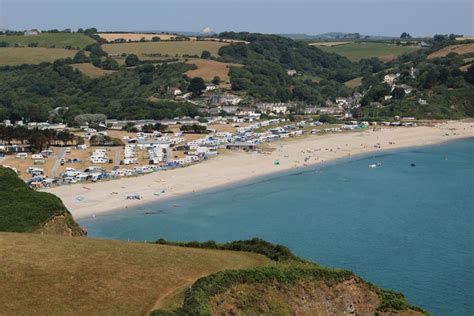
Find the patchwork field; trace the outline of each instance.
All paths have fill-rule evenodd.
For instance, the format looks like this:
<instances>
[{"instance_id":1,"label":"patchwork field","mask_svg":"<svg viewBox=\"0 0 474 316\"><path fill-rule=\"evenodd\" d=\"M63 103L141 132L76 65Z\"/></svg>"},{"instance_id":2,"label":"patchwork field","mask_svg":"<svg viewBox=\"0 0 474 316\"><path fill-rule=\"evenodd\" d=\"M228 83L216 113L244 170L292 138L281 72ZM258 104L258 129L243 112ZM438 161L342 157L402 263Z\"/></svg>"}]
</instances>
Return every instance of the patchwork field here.
<instances>
[{"instance_id":1,"label":"patchwork field","mask_svg":"<svg viewBox=\"0 0 474 316\"><path fill-rule=\"evenodd\" d=\"M159 34L139 33L100 33L96 34L98 35L102 38L110 42L121 39L128 41L139 41L143 39L147 41L151 41L153 37L159 37L161 41L162 40L171 40L175 39L177 35L169 34Z\"/></svg>"},{"instance_id":2,"label":"patchwork field","mask_svg":"<svg viewBox=\"0 0 474 316\"><path fill-rule=\"evenodd\" d=\"M456 53L461 55L463 54L470 53L474 53L474 43L469 43L471 44L466 44L452 45L445 47L429 55L428 58L435 58L444 57L450 53Z\"/></svg>"},{"instance_id":3,"label":"patchwork field","mask_svg":"<svg viewBox=\"0 0 474 316\"><path fill-rule=\"evenodd\" d=\"M60 48L49 48L37 47L33 48L27 47L7 47L5 48L0 48L0 65L8 65L31 64L37 64L43 62L52 62L57 59L69 57L73 57L77 51L73 50L68 50Z\"/></svg>"},{"instance_id":4,"label":"patchwork field","mask_svg":"<svg viewBox=\"0 0 474 316\"><path fill-rule=\"evenodd\" d=\"M0 233L0 256L2 260L0 271L2 278L0 285L0 304L4 315L145 315L158 303L177 290L185 288L201 277L226 269L236 269L249 268L267 264L269 260L260 255L230 251L197 249L117 241L96 240L87 238L70 238L32 234Z\"/></svg>"},{"instance_id":5,"label":"patchwork field","mask_svg":"<svg viewBox=\"0 0 474 316\"><path fill-rule=\"evenodd\" d=\"M124 53L127 54L136 54L139 58L147 55L148 54L158 54L167 55L171 57L186 55L200 55L203 50L207 50L213 55L217 55L219 49L228 43L209 41L171 41L169 42L144 42L130 43L108 44L103 45L103 49L110 54L119 55Z\"/></svg>"},{"instance_id":6,"label":"patchwork field","mask_svg":"<svg viewBox=\"0 0 474 316\"><path fill-rule=\"evenodd\" d=\"M399 46L391 44L382 43L360 42L353 42L355 43L333 46L320 46L319 48L325 51L335 53L344 56L353 61L357 61L364 58L370 58L375 57L385 61L391 60L404 53L413 52L419 48L412 46Z\"/></svg>"},{"instance_id":7,"label":"patchwork field","mask_svg":"<svg viewBox=\"0 0 474 316\"><path fill-rule=\"evenodd\" d=\"M106 70L96 67L93 65L89 63L81 63L79 64L71 64L71 65L74 69L78 69L80 71L85 75L91 78L96 78L104 76L115 72L115 71L110 70Z\"/></svg>"},{"instance_id":8,"label":"patchwork field","mask_svg":"<svg viewBox=\"0 0 474 316\"><path fill-rule=\"evenodd\" d=\"M243 67L240 64L224 63L216 61L203 59L192 59L187 61L188 64L194 64L199 68L186 72L186 75L190 77L201 77L205 80L210 81L215 77L213 76L219 76L223 82L228 82L229 78L229 72L231 67Z\"/></svg>"},{"instance_id":9,"label":"patchwork field","mask_svg":"<svg viewBox=\"0 0 474 316\"><path fill-rule=\"evenodd\" d=\"M81 49L90 44L95 43L95 41L90 37L86 35L79 33L41 33L43 34L26 36L22 35L8 36L0 36L0 42L6 42L10 44L10 46L17 44L20 46L26 46L31 43L38 43L38 47L52 47L61 48L69 46L76 48Z\"/></svg>"}]
</instances>

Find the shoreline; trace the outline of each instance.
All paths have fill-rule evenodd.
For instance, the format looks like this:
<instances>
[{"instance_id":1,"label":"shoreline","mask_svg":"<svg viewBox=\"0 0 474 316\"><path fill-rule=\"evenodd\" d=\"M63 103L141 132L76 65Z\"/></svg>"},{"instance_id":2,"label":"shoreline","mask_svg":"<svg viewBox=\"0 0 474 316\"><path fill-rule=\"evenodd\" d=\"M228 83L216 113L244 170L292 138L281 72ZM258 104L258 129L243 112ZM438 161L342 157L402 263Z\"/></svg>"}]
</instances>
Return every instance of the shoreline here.
<instances>
[{"instance_id":1,"label":"shoreline","mask_svg":"<svg viewBox=\"0 0 474 316\"><path fill-rule=\"evenodd\" d=\"M279 174L285 175L300 170L302 171L329 163L335 163L339 160L406 148L434 145L465 138L474 137L474 123L452 121L432 126L383 128L380 132L371 130L321 135L313 135L269 143L277 149L270 154L235 152L228 152L215 158L187 167L135 177L95 183L82 183L42 190L56 195L61 198L73 217L77 219L109 213L194 194L199 194L231 186L247 184ZM143 198L139 200L126 200L125 197L130 194L140 194ZM165 189L165 194L155 195ZM380 148L373 147L379 143Z\"/></svg>"}]
</instances>

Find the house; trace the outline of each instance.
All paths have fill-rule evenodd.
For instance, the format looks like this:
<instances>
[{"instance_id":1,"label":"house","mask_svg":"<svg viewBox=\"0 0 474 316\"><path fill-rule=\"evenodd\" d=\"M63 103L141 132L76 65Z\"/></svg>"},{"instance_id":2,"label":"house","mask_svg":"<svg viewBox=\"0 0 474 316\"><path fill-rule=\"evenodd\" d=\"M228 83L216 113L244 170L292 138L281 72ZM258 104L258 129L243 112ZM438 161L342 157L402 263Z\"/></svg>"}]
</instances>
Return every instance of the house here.
<instances>
[{"instance_id":1,"label":"house","mask_svg":"<svg viewBox=\"0 0 474 316\"><path fill-rule=\"evenodd\" d=\"M242 100L243 99L239 97L234 95L228 94L224 95L214 94L208 97L208 101L212 104L218 104L235 105L239 104Z\"/></svg>"},{"instance_id":2,"label":"house","mask_svg":"<svg viewBox=\"0 0 474 316\"><path fill-rule=\"evenodd\" d=\"M229 114L233 114L237 112L238 108L237 106L227 105L225 105L221 107L221 110Z\"/></svg>"},{"instance_id":3,"label":"house","mask_svg":"<svg viewBox=\"0 0 474 316\"><path fill-rule=\"evenodd\" d=\"M297 71L293 69L289 69L288 71L287 69L287 73L289 76L293 76L297 74Z\"/></svg>"},{"instance_id":4,"label":"house","mask_svg":"<svg viewBox=\"0 0 474 316\"><path fill-rule=\"evenodd\" d=\"M260 111L265 112L270 112L278 114L285 114L288 112L289 108L293 107L295 105L292 103L285 103L279 102L281 103L257 103L256 106Z\"/></svg>"},{"instance_id":5,"label":"house","mask_svg":"<svg viewBox=\"0 0 474 316\"><path fill-rule=\"evenodd\" d=\"M170 87L168 87L168 94L175 96L177 96L182 95L182 91L178 88Z\"/></svg>"},{"instance_id":6,"label":"house","mask_svg":"<svg viewBox=\"0 0 474 316\"><path fill-rule=\"evenodd\" d=\"M389 85L393 85L395 81L400 75L400 73L393 74L392 72L392 74L388 74L384 76L384 78L383 82L388 84Z\"/></svg>"},{"instance_id":7,"label":"house","mask_svg":"<svg viewBox=\"0 0 474 316\"><path fill-rule=\"evenodd\" d=\"M210 84L206 86L205 91L206 92L212 91L216 90L216 86L214 84Z\"/></svg>"},{"instance_id":8,"label":"house","mask_svg":"<svg viewBox=\"0 0 474 316\"><path fill-rule=\"evenodd\" d=\"M28 30L24 32L24 35L27 36L35 36L41 34L41 31L40 31L36 29L30 29L32 30Z\"/></svg>"},{"instance_id":9,"label":"house","mask_svg":"<svg viewBox=\"0 0 474 316\"><path fill-rule=\"evenodd\" d=\"M419 98L418 101L419 104L422 105L427 105L428 104L427 100Z\"/></svg>"}]
</instances>

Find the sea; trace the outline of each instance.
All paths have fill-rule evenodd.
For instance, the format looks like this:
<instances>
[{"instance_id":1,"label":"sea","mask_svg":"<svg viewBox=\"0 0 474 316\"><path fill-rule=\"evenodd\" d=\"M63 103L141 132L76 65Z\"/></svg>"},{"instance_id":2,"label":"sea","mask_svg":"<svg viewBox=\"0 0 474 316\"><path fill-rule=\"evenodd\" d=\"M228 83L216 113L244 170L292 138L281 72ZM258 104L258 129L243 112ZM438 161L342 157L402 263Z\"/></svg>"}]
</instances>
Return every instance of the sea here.
<instances>
[{"instance_id":1,"label":"sea","mask_svg":"<svg viewBox=\"0 0 474 316\"><path fill-rule=\"evenodd\" d=\"M90 237L112 239L150 241L162 238L175 241L212 240L222 242L257 237L287 246L299 256L326 266L349 269L365 279L382 287L403 292L411 303L419 306L436 315L474 315L474 138L432 146L381 152L292 171L178 198L79 220L80 225L88 229Z\"/></svg>"}]
</instances>

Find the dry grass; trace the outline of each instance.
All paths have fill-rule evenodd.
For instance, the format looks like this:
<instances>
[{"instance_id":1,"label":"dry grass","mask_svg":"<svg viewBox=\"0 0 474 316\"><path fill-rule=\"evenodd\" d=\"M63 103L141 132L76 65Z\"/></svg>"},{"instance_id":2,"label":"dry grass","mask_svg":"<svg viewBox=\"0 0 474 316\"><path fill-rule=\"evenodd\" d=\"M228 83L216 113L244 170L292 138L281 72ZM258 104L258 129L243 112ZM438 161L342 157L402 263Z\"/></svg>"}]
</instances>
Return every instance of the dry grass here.
<instances>
[{"instance_id":1,"label":"dry grass","mask_svg":"<svg viewBox=\"0 0 474 316\"><path fill-rule=\"evenodd\" d=\"M452 45L445 47L429 55L428 58L435 58L444 57L448 55L450 53L456 53L461 55L463 54L470 53L474 53L474 43L469 43L471 44L466 44Z\"/></svg>"},{"instance_id":2,"label":"dry grass","mask_svg":"<svg viewBox=\"0 0 474 316\"><path fill-rule=\"evenodd\" d=\"M171 57L186 55L200 55L204 49L217 56L219 48L229 44L223 42L203 41L170 41L168 42L143 42L131 43L109 44L103 45L103 49L109 53L119 55L124 53L127 54L135 54L141 58L147 54L155 54L159 53L163 56L167 55Z\"/></svg>"},{"instance_id":3,"label":"dry grass","mask_svg":"<svg viewBox=\"0 0 474 316\"><path fill-rule=\"evenodd\" d=\"M44 62L52 62L57 59L69 57L72 57L78 52L74 50L70 50L59 48L29 47L8 47L4 48L0 48L0 65L9 65L32 64L38 64Z\"/></svg>"},{"instance_id":4,"label":"dry grass","mask_svg":"<svg viewBox=\"0 0 474 316\"><path fill-rule=\"evenodd\" d=\"M474 36L464 36L462 37L458 37L455 39L459 41L468 40L474 40Z\"/></svg>"},{"instance_id":5,"label":"dry grass","mask_svg":"<svg viewBox=\"0 0 474 316\"><path fill-rule=\"evenodd\" d=\"M185 285L190 284L200 277L226 269L241 269L267 264L270 260L255 254L186 248L126 242L28 234L0 233L0 256L2 260L0 271L2 278L0 285L0 304L3 315L142 315L147 313L155 304Z\"/></svg>"},{"instance_id":6,"label":"dry grass","mask_svg":"<svg viewBox=\"0 0 474 316\"><path fill-rule=\"evenodd\" d=\"M228 83L229 79L229 72L231 67L241 67L244 65L238 64L228 63L224 63L212 60L198 59L190 59L186 63L196 65L198 68L194 70L187 71L185 74L190 77L201 77L207 81L211 81L215 76L219 76L224 83Z\"/></svg>"},{"instance_id":7,"label":"dry grass","mask_svg":"<svg viewBox=\"0 0 474 316\"><path fill-rule=\"evenodd\" d=\"M89 63L81 63L79 64L71 64L71 66L75 69L77 69L85 75L91 78L98 78L108 74L115 73L115 71L109 70L105 70L97 67Z\"/></svg>"},{"instance_id":8,"label":"dry grass","mask_svg":"<svg viewBox=\"0 0 474 316\"><path fill-rule=\"evenodd\" d=\"M147 41L151 41L153 37L159 37L161 41L162 40L171 40L175 39L177 35L169 34L159 34L139 33L98 33L99 36L104 39L110 42L121 39L128 41L139 41L143 39Z\"/></svg>"}]
</instances>

